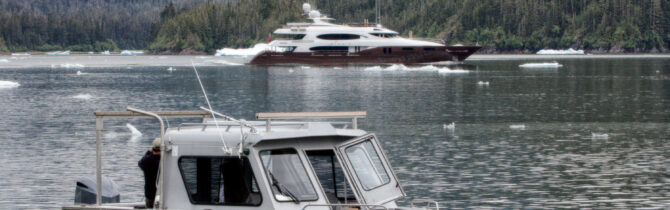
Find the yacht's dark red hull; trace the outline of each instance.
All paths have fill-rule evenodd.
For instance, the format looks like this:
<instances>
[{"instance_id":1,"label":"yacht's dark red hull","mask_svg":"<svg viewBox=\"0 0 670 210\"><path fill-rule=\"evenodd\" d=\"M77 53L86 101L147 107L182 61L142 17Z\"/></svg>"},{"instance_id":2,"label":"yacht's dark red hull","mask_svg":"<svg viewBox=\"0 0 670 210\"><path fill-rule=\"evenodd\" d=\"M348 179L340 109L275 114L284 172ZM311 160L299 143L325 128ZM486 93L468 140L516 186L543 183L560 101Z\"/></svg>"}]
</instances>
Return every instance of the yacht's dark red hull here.
<instances>
[{"instance_id":1,"label":"yacht's dark red hull","mask_svg":"<svg viewBox=\"0 0 670 210\"><path fill-rule=\"evenodd\" d=\"M441 46L437 47L431 46L422 46L420 47L382 47L355 52L307 52L303 53L293 52L279 52L265 51L260 53L251 60L249 64L256 65L298 64L327 65L339 65L361 63L380 63L409 64L424 63L444 61L462 61L482 47L478 46Z\"/></svg>"}]
</instances>

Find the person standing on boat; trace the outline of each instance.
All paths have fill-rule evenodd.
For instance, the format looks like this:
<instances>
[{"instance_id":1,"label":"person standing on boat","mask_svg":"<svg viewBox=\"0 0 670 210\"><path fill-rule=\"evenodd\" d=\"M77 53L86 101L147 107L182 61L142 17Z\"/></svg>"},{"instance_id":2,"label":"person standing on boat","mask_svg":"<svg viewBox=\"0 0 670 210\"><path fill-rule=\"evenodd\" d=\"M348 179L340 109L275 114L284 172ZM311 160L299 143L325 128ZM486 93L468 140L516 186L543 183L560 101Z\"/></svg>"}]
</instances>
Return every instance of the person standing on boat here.
<instances>
[{"instance_id":1,"label":"person standing on boat","mask_svg":"<svg viewBox=\"0 0 670 210\"><path fill-rule=\"evenodd\" d=\"M145 188L144 186L146 201L146 208L153 208L154 200L156 193L156 180L158 176L158 171L160 163L161 153L160 148L161 142L161 138L156 138L152 143L152 148L148 151L145 154L142 158L138 163L144 174L145 180Z\"/></svg>"}]
</instances>

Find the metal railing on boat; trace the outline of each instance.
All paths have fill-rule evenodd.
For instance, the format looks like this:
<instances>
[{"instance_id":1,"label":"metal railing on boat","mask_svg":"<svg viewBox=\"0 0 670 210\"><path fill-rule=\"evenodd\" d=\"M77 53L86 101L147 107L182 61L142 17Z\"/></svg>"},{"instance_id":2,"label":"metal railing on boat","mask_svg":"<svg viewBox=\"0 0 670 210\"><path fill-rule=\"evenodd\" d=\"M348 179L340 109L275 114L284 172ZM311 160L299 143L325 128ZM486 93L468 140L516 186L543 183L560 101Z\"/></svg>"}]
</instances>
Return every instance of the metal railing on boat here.
<instances>
[{"instance_id":1,"label":"metal railing on boat","mask_svg":"<svg viewBox=\"0 0 670 210\"><path fill-rule=\"evenodd\" d=\"M266 130L267 132L271 131L272 120L304 119L351 119L352 129L358 129L358 118L365 118L367 114L365 111L348 111L346 112L287 112L265 113L257 113L256 118L260 120L265 120Z\"/></svg>"}]
</instances>

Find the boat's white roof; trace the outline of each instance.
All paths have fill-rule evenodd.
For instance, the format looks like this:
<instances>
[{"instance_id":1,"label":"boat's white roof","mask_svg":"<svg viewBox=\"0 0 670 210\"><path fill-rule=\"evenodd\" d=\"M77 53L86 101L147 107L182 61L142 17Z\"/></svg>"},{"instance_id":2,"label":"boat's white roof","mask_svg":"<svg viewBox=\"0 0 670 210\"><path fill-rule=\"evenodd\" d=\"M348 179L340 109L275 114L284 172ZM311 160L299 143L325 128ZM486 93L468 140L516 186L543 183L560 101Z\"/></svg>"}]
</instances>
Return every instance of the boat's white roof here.
<instances>
[{"instance_id":1,"label":"boat's white roof","mask_svg":"<svg viewBox=\"0 0 670 210\"><path fill-rule=\"evenodd\" d=\"M357 129L335 128L331 122L299 122L295 121L289 122L273 122L270 131L266 131L265 121L250 121L246 124L254 125L255 131L253 133L251 128L244 127L244 135L248 135L245 144L255 144L262 141L279 141L289 139L312 137L340 136L355 137L363 135L367 132ZM174 144L185 145L183 144L214 145L222 145L221 135L229 147L240 143L242 133L238 122L226 121L220 121L218 128L211 120L206 123L182 126L168 129L166 133L166 139Z\"/></svg>"}]
</instances>

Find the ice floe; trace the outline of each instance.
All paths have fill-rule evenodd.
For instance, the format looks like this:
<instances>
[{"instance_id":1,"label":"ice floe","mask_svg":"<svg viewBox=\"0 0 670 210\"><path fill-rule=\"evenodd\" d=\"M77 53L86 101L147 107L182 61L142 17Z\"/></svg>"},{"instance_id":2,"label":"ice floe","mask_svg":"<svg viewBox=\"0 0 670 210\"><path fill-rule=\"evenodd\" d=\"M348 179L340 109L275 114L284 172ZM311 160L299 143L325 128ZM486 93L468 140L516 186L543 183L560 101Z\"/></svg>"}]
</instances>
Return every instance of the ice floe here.
<instances>
[{"instance_id":1,"label":"ice floe","mask_svg":"<svg viewBox=\"0 0 670 210\"><path fill-rule=\"evenodd\" d=\"M446 67L442 67L442 68L431 65L416 67L408 67L404 65L400 64L395 64L388 67L384 68L380 66L376 66L370 67L363 69L366 71L414 71L433 72L437 72L442 74L455 73L467 73L470 71L466 70L453 70Z\"/></svg>"},{"instance_id":2,"label":"ice floe","mask_svg":"<svg viewBox=\"0 0 670 210\"><path fill-rule=\"evenodd\" d=\"M176 68L171 67L170 66L167 70L167 71L172 72L177 69L174 69Z\"/></svg>"},{"instance_id":3,"label":"ice floe","mask_svg":"<svg viewBox=\"0 0 670 210\"><path fill-rule=\"evenodd\" d=\"M482 86L489 86L490 82L488 81L479 81L478 80L477 85Z\"/></svg>"},{"instance_id":4,"label":"ice floe","mask_svg":"<svg viewBox=\"0 0 670 210\"><path fill-rule=\"evenodd\" d=\"M10 60L4 59L0 59L0 63L8 63L9 61Z\"/></svg>"},{"instance_id":5,"label":"ice floe","mask_svg":"<svg viewBox=\"0 0 670 210\"><path fill-rule=\"evenodd\" d=\"M455 128L455 123L453 122L449 124L443 124L443 129L448 130L454 130Z\"/></svg>"},{"instance_id":6,"label":"ice floe","mask_svg":"<svg viewBox=\"0 0 670 210\"><path fill-rule=\"evenodd\" d=\"M30 54L28 53L11 53L12 56L30 56Z\"/></svg>"},{"instance_id":7,"label":"ice floe","mask_svg":"<svg viewBox=\"0 0 670 210\"><path fill-rule=\"evenodd\" d=\"M52 63L51 68L84 68L85 66L81 64L78 64L74 63L76 64L64 63L66 64L53 65Z\"/></svg>"},{"instance_id":8,"label":"ice floe","mask_svg":"<svg viewBox=\"0 0 670 210\"><path fill-rule=\"evenodd\" d=\"M77 70L76 75L80 76L78 75L82 75L89 74L84 72L78 71Z\"/></svg>"},{"instance_id":9,"label":"ice floe","mask_svg":"<svg viewBox=\"0 0 670 210\"><path fill-rule=\"evenodd\" d=\"M557 63L559 62L553 62L549 63L527 63L519 65L519 67L524 68L559 68L563 66L564 65Z\"/></svg>"},{"instance_id":10,"label":"ice floe","mask_svg":"<svg viewBox=\"0 0 670 210\"><path fill-rule=\"evenodd\" d=\"M89 100L93 98L93 96L89 94L77 94L79 95L72 96L72 98L77 99L85 100Z\"/></svg>"},{"instance_id":11,"label":"ice floe","mask_svg":"<svg viewBox=\"0 0 670 210\"><path fill-rule=\"evenodd\" d=\"M16 82L10 81L6 81L0 80L0 89L11 88L15 88L20 86L20 84Z\"/></svg>"},{"instance_id":12,"label":"ice floe","mask_svg":"<svg viewBox=\"0 0 670 210\"><path fill-rule=\"evenodd\" d=\"M142 51L137 51L129 50L125 50L121 52L120 55L142 55L145 53Z\"/></svg>"},{"instance_id":13,"label":"ice floe","mask_svg":"<svg viewBox=\"0 0 670 210\"><path fill-rule=\"evenodd\" d=\"M110 51L106 50L108 51L101 52L100 54L106 55L110 55Z\"/></svg>"},{"instance_id":14,"label":"ice floe","mask_svg":"<svg viewBox=\"0 0 670 210\"><path fill-rule=\"evenodd\" d=\"M609 137L609 135L605 133L592 133L592 139L608 139Z\"/></svg>"},{"instance_id":15,"label":"ice floe","mask_svg":"<svg viewBox=\"0 0 670 210\"><path fill-rule=\"evenodd\" d=\"M518 124L516 125L510 125L509 128L515 130L525 130L526 128L525 124Z\"/></svg>"},{"instance_id":16,"label":"ice floe","mask_svg":"<svg viewBox=\"0 0 670 210\"><path fill-rule=\"evenodd\" d=\"M220 49L216 51L215 56L254 56L268 48L268 44L263 43L259 43L254 46L255 47L249 48L240 48L236 49L230 48L226 48Z\"/></svg>"},{"instance_id":17,"label":"ice floe","mask_svg":"<svg viewBox=\"0 0 670 210\"><path fill-rule=\"evenodd\" d=\"M571 48L570 48L566 50L542 49L543 50L541 50L536 53L536 54L541 55L583 55L585 51L581 50L575 50Z\"/></svg>"},{"instance_id":18,"label":"ice floe","mask_svg":"<svg viewBox=\"0 0 670 210\"><path fill-rule=\"evenodd\" d=\"M45 54L47 55L70 55L70 51L57 51L53 52L49 52Z\"/></svg>"}]
</instances>

